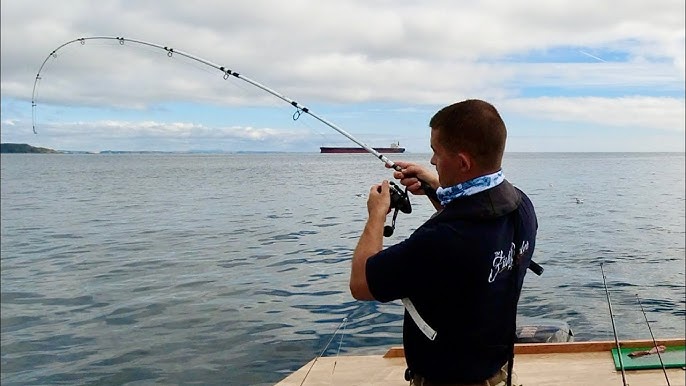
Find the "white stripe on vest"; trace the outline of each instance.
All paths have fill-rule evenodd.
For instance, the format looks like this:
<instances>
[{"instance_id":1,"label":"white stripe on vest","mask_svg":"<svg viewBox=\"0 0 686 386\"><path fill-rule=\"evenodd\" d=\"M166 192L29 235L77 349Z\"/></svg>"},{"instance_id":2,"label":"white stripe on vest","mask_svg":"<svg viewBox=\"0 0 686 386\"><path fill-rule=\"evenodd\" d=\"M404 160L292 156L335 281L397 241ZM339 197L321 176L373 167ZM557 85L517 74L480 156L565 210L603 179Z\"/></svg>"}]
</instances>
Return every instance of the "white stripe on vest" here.
<instances>
[{"instance_id":1,"label":"white stripe on vest","mask_svg":"<svg viewBox=\"0 0 686 386\"><path fill-rule=\"evenodd\" d=\"M432 341L436 338L437 333L434 329L429 326L419 314L414 305L409 298L403 298L402 302L404 306L412 318L415 323L428 339Z\"/></svg>"}]
</instances>

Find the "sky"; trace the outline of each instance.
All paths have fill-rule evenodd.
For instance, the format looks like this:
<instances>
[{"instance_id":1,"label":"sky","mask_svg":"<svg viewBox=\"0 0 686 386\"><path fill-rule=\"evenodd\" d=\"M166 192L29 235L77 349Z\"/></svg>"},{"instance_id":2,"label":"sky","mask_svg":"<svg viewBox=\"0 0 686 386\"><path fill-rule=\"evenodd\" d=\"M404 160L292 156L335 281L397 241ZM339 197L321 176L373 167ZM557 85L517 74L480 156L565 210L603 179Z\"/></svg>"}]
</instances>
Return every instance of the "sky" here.
<instances>
[{"instance_id":1,"label":"sky","mask_svg":"<svg viewBox=\"0 0 686 386\"><path fill-rule=\"evenodd\" d=\"M510 1L272 0L118 1L110 0L3 0L0 4L0 59L1 63L0 130L2 143L23 143L60 150L99 152L105 150L148 151L259 151L318 152L320 146L358 146L338 130L371 148L397 142L409 152L431 153L429 120L441 107L467 99L483 99L496 106L508 128L506 152L683 152L685 148L685 2L681 0L518 0ZM241 79L230 77L211 65L228 68L286 98L287 102ZM314 115L299 114L291 99ZM96 37L125 37L124 42ZM155 46L173 48L172 54ZM200 60L185 58L180 51Z\"/></svg>"}]
</instances>

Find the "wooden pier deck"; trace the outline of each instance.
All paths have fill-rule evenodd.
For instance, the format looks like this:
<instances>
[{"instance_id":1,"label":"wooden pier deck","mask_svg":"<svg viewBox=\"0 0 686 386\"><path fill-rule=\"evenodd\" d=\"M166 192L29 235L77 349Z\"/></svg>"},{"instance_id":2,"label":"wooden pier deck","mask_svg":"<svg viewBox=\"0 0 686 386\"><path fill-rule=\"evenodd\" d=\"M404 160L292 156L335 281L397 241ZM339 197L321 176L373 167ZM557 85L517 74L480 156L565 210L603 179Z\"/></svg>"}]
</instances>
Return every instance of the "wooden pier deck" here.
<instances>
[{"instance_id":1,"label":"wooden pier deck","mask_svg":"<svg viewBox=\"0 0 686 386\"><path fill-rule=\"evenodd\" d=\"M516 344L514 369L517 379L517 383L526 386L556 386L623 385L621 370L616 370L611 350L617 346L614 341ZM278 383L277 386L358 385L397 386L408 385L403 376L406 369L403 348L398 347L389 349L385 355L344 356L318 358L312 367L314 359ZM664 370L657 369L625 370L626 383L631 386L652 386L667 385ZM686 382L686 372L683 367L665 369L671 386L684 386ZM670 347L679 349L671 354L683 356L685 339L665 339L657 342L668 347L666 353L670 353ZM654 342L642 340L620 341L621 348L652 347Z\"/></svg>"}]
</instances>

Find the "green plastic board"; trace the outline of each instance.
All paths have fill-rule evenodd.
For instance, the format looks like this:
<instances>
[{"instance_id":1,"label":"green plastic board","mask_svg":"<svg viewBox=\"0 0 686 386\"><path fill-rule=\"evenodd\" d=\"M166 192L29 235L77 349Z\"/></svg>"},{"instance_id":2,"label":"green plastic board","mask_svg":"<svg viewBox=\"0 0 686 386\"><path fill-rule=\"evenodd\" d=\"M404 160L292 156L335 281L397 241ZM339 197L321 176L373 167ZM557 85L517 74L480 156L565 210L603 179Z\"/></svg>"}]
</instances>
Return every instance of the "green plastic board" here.
<instances>
[{"instance_id":1,"label":"green plastic board","mask_svg":"<svg viewBox=\"0 0 686 386\"><path fill-rule=\"evenodd\" d=\"M649 350L654 347L628 348L621 348L623 366L625 370L656 369L661 369L660 357L661 358L665 368L681 368L686 366L686 355L685 346L672 346L666 348L665 352L661 353L659 357L657 354L646 355L632 358L628 354L637 351ZM621 370L616 348L612 348L612 354L616 370Z\"/></svg>"}]
</instances>

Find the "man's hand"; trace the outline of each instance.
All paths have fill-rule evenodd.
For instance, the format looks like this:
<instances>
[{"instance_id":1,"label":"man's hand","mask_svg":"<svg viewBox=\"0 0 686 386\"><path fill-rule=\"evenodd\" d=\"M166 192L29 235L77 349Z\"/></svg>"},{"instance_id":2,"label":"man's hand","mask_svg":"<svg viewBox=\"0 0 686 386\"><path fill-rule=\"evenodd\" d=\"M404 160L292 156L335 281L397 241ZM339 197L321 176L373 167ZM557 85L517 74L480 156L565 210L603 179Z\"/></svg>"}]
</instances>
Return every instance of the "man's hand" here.
<instances>
[{"instance_id":1,"label":"man's hand","mask_svg":"<svg viewBox=\"0 0 686 386\"><path fill-rule=\"evenodd\" d=\"M424 181L434 189L439 187L438 177L437 174L415 163L398 161L394 163L401 167L402 171L394 171L394 178L398 179L402 185L406 186L408 191L416 195L424 195L425 193L421 186L420 180Z\"/></svg>"},{"instance_id":2,"label":"man's hand","mask_svg":"<svg viewBox=\"0 0 686 386\"><path fill-rule=\"evenodd\" d=\"M383 180L381 184L376 184L371 187L367 203L368 212L370 218L384 218L390 211L390 189L388 180Z\"/></svg>"}]
</instances>

